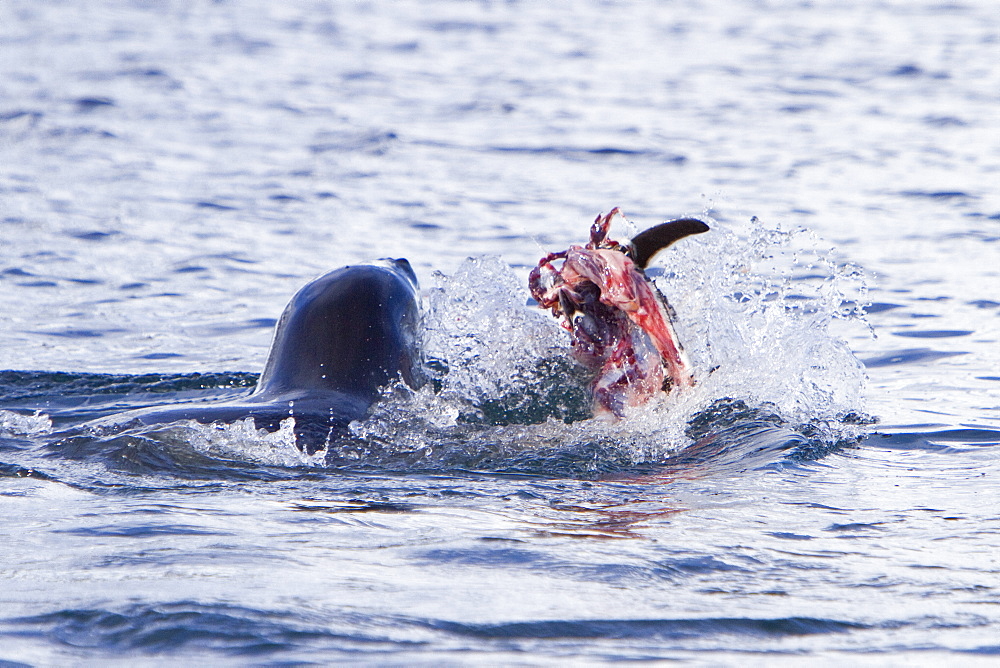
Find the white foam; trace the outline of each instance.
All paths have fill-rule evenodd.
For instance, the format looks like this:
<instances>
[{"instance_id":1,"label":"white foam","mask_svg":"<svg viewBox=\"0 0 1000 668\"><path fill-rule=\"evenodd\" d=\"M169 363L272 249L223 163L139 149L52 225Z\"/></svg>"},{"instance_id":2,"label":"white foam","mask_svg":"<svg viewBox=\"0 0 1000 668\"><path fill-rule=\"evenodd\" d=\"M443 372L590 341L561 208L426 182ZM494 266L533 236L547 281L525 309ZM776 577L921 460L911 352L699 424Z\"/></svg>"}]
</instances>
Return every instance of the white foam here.
<instances>
[{"instance_id":1,"label":"white foam","mask_svg":"<svg viewBox=\"0 0 1000 668\"><path fill-rule=\"evenodd\" d=\"M269 465L293 467L300 466L322 466L324 462L324 451L309 455L301 451L296 445L294 429L295 425L294 418L290 417L281 421L279 429L273 432L256 428L252 417L229 424L219 423L205 425L195 422L187 422L184 427L189 430L189 441L195 450L208 456L222 458L232 458Z\"/></svg>"},{"instance_id":2,"label":"white foam","mask_svg":"<svg viewBox=\"0 0 1000 668\"><path fill-rule=\"evenodd\" d=\"M40 413L32 415L23 415L12 411L0 410L0 434L7 436L27 436L31 437L49 434L52 430L52 421L48 416Z\"/></svg>"}]
</instances>

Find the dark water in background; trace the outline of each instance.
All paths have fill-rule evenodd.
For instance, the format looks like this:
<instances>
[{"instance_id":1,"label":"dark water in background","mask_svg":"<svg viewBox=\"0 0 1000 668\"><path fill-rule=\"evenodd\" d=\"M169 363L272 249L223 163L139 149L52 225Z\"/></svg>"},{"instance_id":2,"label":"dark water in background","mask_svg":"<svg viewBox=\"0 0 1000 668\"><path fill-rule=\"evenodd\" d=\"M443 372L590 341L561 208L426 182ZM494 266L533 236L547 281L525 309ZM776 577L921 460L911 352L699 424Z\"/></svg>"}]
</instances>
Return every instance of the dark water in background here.
<instances>
[{"instance_id":1,"label":"dark water in background","mask_svg":"<svg viewBox=\"0 0 1000 668\"><path fill-rule=\"evenodd\" d=\"M471 663L686 659L698 662L991 663L1000 651L1000 293L1000 103L1000 16L992 2L627 3L416 3L8 2L0 6L0 370L0 439L0 660L43 664L100 661ZM124 407L235 394L251 384L266 355L272 324L293 291L322 270L379 256L407 256L426 287L430 346L454 364L444 395L390 397L326 462L300 458L282 436L180 425L138 433L60 437L53 432ZM518 309L520 282L541 254L582 240L589 219L619 204L639 228L682 214L710 216L714 231L669 251L662 280L703 381L690 397L616 426L532 422L522 410L573 402L531 371L558 343L545 323Z\"/></svg>"}]
</instances>

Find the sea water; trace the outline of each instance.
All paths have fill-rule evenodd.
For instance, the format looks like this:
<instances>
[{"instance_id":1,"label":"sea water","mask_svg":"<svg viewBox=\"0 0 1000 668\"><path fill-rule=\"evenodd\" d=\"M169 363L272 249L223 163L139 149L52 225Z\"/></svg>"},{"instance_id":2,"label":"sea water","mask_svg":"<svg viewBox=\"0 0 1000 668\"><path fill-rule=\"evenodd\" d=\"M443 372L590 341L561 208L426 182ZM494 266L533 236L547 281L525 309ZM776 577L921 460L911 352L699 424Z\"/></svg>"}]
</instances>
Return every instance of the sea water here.
<instances>
[{"instance_id":1,"label":"sea water","mask_svg":"<svg viewBox=\"0 0 1000 668\"><path fill-rule=\"evenodd\" d=\"M388 3L151 1L70 3L9 1L0 4L0 607L0 661L7 665L188 663L527 664L678 660L709 664L995 662L1000 648L1000 195L1000 18L991 2L445 2ZM314 457L295 449L289 421L272 434L245 423L210 426L182 423L125 431L88 429L86 421L138 406L236 397L253 387L281 309L297 288L321 272L356 261L406 256L420 279L429 382L421 389L390 388L368 416ZM526 275L541 255L585 241L590 220L615 205L628 215L618 239L675 216L700 216L713 228L660 254L650 275L670 301L699 383L613 423L589 418L585 377L572 365L567 335L528 299Z\"/></svg>"}]
</instances>

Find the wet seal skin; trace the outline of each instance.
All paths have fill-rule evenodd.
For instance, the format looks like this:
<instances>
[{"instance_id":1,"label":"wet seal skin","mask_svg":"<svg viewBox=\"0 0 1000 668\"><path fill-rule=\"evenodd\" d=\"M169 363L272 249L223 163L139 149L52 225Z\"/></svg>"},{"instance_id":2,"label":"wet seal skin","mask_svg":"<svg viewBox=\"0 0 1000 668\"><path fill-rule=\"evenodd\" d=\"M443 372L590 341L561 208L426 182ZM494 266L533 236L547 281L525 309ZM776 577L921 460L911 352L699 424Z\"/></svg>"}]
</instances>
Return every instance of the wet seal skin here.
<instances>
[{"instance_id":1,"label":"wet seal skin","mask_svg":"<svg viewBox=\"0 0 1000 668\"><path fill-rule=\"evenodd\" d=\"M89 423L97 427L159 424L191 419L206 424L253 418L257 429L277 430L282 420L294 416L297 447L311 455L324 448L331 434L344 430L351 421L363 419L384 387L400 379L415 389L424 383L417 327L420 321L415 274L406 259L387 259L368 264L350 265L330 272L306 284L292 298L278 321L266 365L253 391L248 396L224 402L196 402L134 410Z\"/></svg>"},{"instance_id":2,"label":"wet seal skin","mask_svg":"<svg viewBox=\"0 0 1000 668\"><path fill-rule=\"evenodd\" d=\"M680 219L658 225L639 234L627 245L607 238L613 218L623 215L617 207L604 216L598 215L590 229L590 241L584 246L573 245L567 250L550 254L542 258L529 276L529 288L540 307L549 309L571 334L574 356L595 375L591 385L595 413L623 417L629 408L642 405L658 393L677 390L694 385L693 372L671 323L672 310L665 298L646 277L643 271L654 255L683 237L709 231L708 225L697 219Z\"/></svg>"}]
</instances>

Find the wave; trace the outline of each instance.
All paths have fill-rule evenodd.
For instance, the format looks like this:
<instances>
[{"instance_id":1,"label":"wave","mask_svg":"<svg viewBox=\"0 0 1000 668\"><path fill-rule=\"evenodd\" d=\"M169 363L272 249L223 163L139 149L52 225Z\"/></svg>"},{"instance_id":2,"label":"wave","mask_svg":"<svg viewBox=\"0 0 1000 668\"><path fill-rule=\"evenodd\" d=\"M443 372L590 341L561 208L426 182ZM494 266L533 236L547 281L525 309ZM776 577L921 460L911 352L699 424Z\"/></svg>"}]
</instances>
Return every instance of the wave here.
<instances>
[{"instance_id":1,"label":"wave","mask_svg":"<svg viewBox=\"0 0 1000 668\"><path fill-rule=\"evenodd\" d=\"M817 617L755 618L734 617L552 620L476 623L387 615L336 612L327 614L264 610L224 604L186 601L137 604L116 609L89 608L60 610L41 614L0 620L0 637L15 638L22 643L30 637L52 641L92 658L96 651L113 656L125 653L164 656L264 657L322 652L328 660L337 651L354 656L396 654L410 650L425 652L435 645L453 649L465 639L521 644L536 641L683 641L739 638L769 640L812 635L844 634L874 628L866 623Z\"/></svg>"},{"instance_id":2,"label":"wave","mask_svg":"<svg viewBox=\"0 0 1000 668\"><path fill-rule=\"evenodd\" d=\"M165 657L211 660L277 660L299 662L342 660L353 661L399 661L406 657L422 662L439 652L441 658L483 653L495 660L500 652L567 658L581 652L591 656L598 647L605 658L665 657L689 651L768 656L785 653L802 656L802 644L779 646L796 638L845 636L839 647L846 657L890 651L956 651L971 655L996 656L996 645L955 648L913 640L941 627L939 620L927 618L869 620L797 615L782 617L724 616L641 618L548 619L474 622L343 610L270 610L213 602L181 601L156 603L148 602L112 608L69 608L38 614L0 619L0 638L15 656L34 641L61 648L58 656L93 660L100 657ZM850 646L852 635L905 631L908 639L880 649Z\"/></svg>"}]
</instances>

